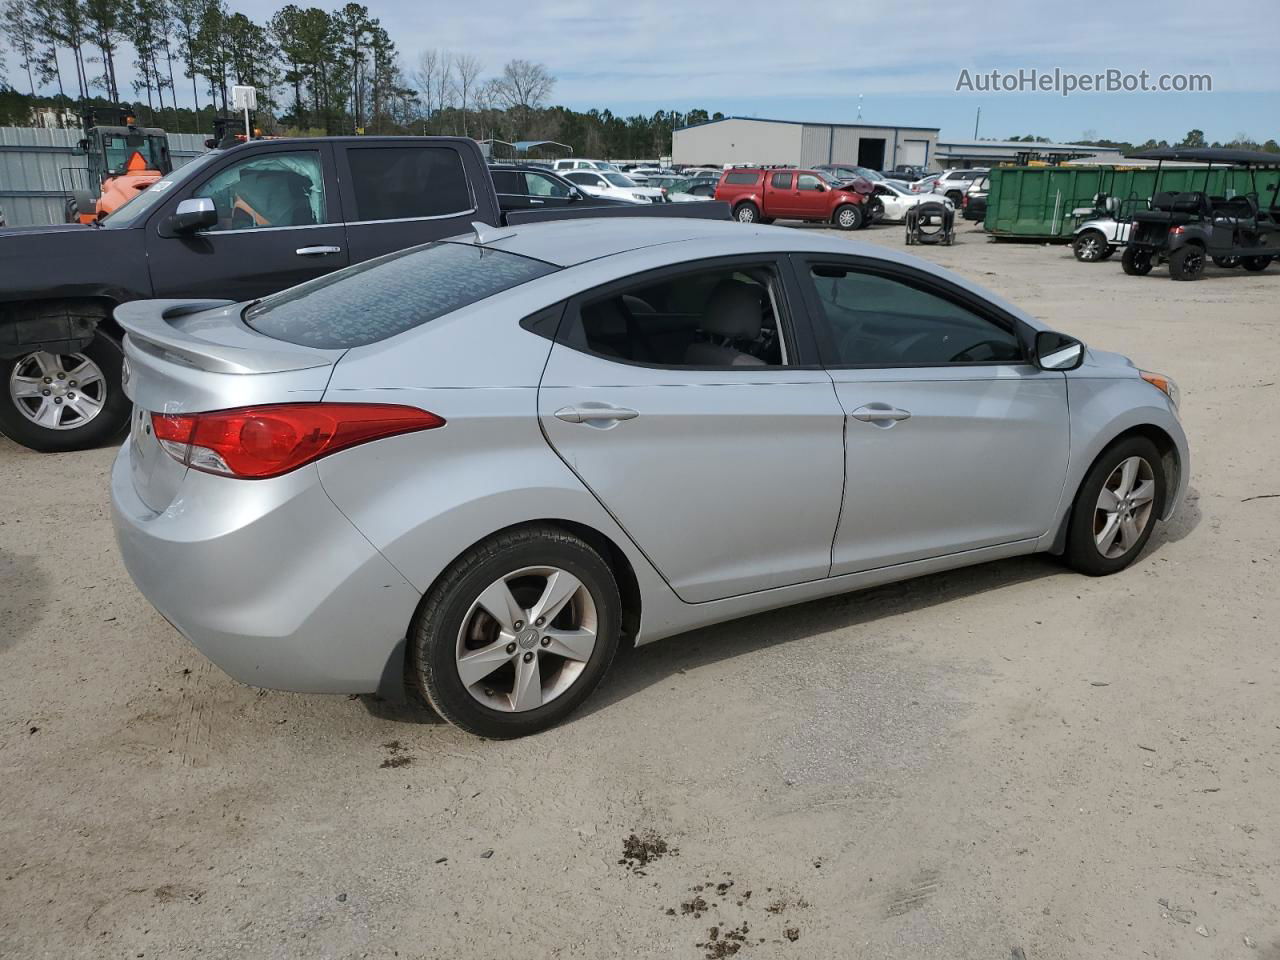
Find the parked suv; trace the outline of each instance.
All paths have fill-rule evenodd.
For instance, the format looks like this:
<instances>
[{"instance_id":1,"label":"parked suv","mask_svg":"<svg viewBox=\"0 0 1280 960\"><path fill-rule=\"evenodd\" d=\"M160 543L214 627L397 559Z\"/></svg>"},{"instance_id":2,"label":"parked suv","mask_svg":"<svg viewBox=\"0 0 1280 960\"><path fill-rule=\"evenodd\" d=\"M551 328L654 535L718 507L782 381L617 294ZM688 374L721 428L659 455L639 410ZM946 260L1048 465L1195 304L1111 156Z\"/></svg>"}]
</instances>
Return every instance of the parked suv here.
<instances>
[{"instance_id":1,"label":"parked suv","mask_svg":"<svg viewBox=\"0 0 1280 960\"><path fill-rule=\"evenodd\" d=\"M973 181L987 175L989 171L986 167L972 169L954 169L943 171L933 183L932 192L944 195L957 207L961 206L965 192Z\"/></svg>"},{"instance_id":2,"label":"parked suv","mask_svg":"<svg viewBox=\"0 0 1280 960\"><path fill-rule=\"evenodd\" d=\"M867 206L870 188L865 180L848 187L840 186L814 170L762 168L734 168L723 173L715 193L715 199L729 203L734 218L743 223L770 223L777 219L832 223L846 230L858 229L868 223Z\"/></svg>"}]
</instances>

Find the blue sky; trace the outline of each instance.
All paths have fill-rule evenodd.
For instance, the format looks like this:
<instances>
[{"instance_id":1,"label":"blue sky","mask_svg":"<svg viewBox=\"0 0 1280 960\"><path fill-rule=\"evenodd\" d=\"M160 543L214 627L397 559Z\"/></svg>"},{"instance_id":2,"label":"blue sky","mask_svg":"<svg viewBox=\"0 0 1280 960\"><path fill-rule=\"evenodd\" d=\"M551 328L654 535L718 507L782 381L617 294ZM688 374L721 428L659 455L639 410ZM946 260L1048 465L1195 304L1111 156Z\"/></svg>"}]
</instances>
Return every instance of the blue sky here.
<instances>
[{"instance_id":1,"label":"blue sky","mask_svg":"<svg viewBox=\"0 0 1280 960\"><path fill-rule=\"evenodd\" d=\"M491 75L513 56L544 63L558 79L552 101L580 109L599 106L623 114L692 108L785 119L854 122L861 93L863 121L940 127L945 137L972 137L976 107L982 106L981 136L1001 138L1028 133L1070 141L1088 131L1117 140L1178 139L1190 128L1203 129L1210 140L1228 140L1243 132L1257 139L1280 138L1280 5L1273 0L1241 0L1219 7L1204 0L1158 0L1154 3L1066 4L990 0L968 4L900 0L892 5L821 2L652 3L587 0L488 0L483 4L430 3L414 0L369 0L368 5L396 41L410 77L420 51L431 46L476 55ZM1160 94L967 94L954 91L961 72L1056 68L1081 74L1113 68L1153 73L1209 73L1214 83L1212 93ZM281 4L275 0L227 0L231 7L263 21Z\"/></svg>"}]
</instances>

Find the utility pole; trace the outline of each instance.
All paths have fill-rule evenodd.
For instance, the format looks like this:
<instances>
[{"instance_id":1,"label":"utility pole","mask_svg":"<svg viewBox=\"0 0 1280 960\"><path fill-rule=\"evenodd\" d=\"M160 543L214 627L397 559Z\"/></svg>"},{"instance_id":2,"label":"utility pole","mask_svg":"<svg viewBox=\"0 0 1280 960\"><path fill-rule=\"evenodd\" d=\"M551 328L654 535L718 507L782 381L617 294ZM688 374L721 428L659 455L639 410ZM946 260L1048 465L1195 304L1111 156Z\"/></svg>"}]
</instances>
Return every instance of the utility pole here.
<instances>
[{"instance_id":1,"label":"utility pole","mask_svg":"<svg viewBox=\"0 0 1280 960\"><path fill-rule=\"evenodd\" d=\"M974 132L974 139L977 140L981 113L981 108L979 105L976 112Z\"/></svg>"}]
</instances>

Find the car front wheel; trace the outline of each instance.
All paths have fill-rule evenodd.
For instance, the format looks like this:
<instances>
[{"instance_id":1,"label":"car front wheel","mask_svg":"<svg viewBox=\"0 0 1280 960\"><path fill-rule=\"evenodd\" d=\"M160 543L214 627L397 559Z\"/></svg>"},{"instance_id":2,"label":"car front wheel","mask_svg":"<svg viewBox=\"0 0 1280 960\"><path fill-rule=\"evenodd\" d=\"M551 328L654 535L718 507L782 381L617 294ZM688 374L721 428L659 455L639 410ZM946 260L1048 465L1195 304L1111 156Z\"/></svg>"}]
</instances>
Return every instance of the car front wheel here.
<instances>
[{"instance_id":1,"label":"car front wheel","mask_svg":"<svg viewBox=\"0 0 1280 960\"><path fill-rule=\"evenodd\" d=\"M1108 245L1105 235L1099 230L1091 229L1083 232L1074 241L1073 248L1076 259L1082 262L1096 262L1106 258Z\"/></svg>"},{"instance_id":2,"label":"car front wheel","mask_svg":"<svg viewBox=\"0 0 1280 960\"><path fill-rule=\"evenodd\" d=\"M845 230L854 230L859 228L863 225L864 219L862 210L858 206L847 204L838 209L833 218L836 225Z\"/></svg>"},{"instance_id":3,"label":"car front wheel","mask_svg":"<svg viewBox=\"0 0 1280 960\"><path fill-rule=\"evenodd\" d=\"M1105 451L1087 474L1074 502L1068 529L1066 559L1072 567L1093 577L1118 572L1132 563L1147 543L1165 501L1166 481L1159 452L1151 441L1143 437L1130 437Z\"/></svg>"},{"instance_id":4,"label":"car front wheel","mask_svg":"<svg viewBox=\"0 0 1280 960\"><path fill-rule=\"evenodd\" d=\"M571 713L597 686L612 661L619 642L621 603L617 584L607 563L591 545L557 527L520 528L497 536L463 554L428 593L411 630L410 680L444 719L473 734L494 739L521 737L550 727Z\"/></svg>"},{"instance_id":5,"label":"car front wheel","mask_svg":"<svg viewBox=\"0 0 1280 960\"><path fill-rule=\"evenodd\" d=\"M0 360L0 431L16 442L39 452L63 452L97 447L120 436L129 420L129 401L124 395L121 382L123 355L120 345L99 328L90 344L83 351L64 355L38 349L14 358Z\"/></svg>"}]
</instances>

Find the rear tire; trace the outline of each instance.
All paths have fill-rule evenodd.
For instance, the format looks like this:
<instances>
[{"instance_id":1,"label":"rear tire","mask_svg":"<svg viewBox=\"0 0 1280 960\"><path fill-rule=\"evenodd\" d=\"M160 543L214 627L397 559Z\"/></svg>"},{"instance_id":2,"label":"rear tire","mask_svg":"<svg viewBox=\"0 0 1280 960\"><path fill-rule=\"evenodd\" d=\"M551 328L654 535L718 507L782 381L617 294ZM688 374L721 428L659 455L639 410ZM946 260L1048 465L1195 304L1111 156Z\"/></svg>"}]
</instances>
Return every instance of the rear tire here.
<instances>
[{"instance_id":1,"label":"rear tire","mask_svg":"<svg viewBox=\"0 0 1280 960\"><path fill-rule=\"evenodd\" d=\"M1118 572L1131 564L1139 555L1149 539L1165 503L1167 483L1159 451L1146 437L1130 437L1105 450L1087 474L1076 496L1069 521L1065 560L1076 570L1091 576L1101 576ZM1133 464L1133 480L1125 490L1125 464ZM1102 495L1104 486L1122 495ZM1131 502L1125 506L1118 502L1126 499Z\"/></svg>"},{"instance_id":2,"label":"rear tire","mask_svg":"<svg viewBox=\"0 0 1280 960\"><path fill-rule=\"evenodd\" d=\"M1077 260L1081 262L1099 262L1107 257L1108 244L1105 235L1099 230L1091 229L1083 232L1076 238L1073 244L1073 251Z\"/></svg>"},{"instance_id":3,"label":"rear tire","mask_svg":"<svg viewBox=\"0 0 1280 960\"><path fill-rule=\"evenodd\" d=\"M1122 268L1127 275L1136 276L1144 276L1151 272L1153 266L1152 253L1148 250L1141 250L1130 246L1125 249L1122 259Z\"/></svg>"},{"instance_id":4,"label":"rear tire","mask_svg":"<svg viewBox=\"0 0 1280 960\"><path fill-rule=\"evenodd\" d=\"M853 204L845 204L838 208L833 215L833 224L844 230L856 230L864 226L864 216L861 208Z\"/></svg>"},{"instance_id":5,"label":"rear tire","mask_svg":"<svg viewBox=\"0 0 1280 960\"><path fill-rule=\"evenodd\" d=\"M121 436L128 425L130 404L122 389L123 348L110 336L98 327L89 346L73 354L54 354L44 351L34 351L15 358L0 360L0 431L14 441L37 452L67 452L101 446ZM58 373L71 374L77 369L90 369L101 376L79 393L66 377L59 382ZM32 392L33 388L39 392L46 370L50 373L50 396ZM100 407L92 415L77 414L76 405L89 412L91 408L87 400ZM50 417L57 417L61 426L53 426ZM63 403L50 407L59 398ZM53 396L65 390L63 396Z\"/></svg>"},{"instance_id":6,"label":"rear tire","mask_svg":"<svg viewBox=\"0 0 1280 960\"><path fill-rule=\"evenodd\" d=\"M946 198L952 201L953 206L958 210L961 209L963 198L963 194L959 191L952 190L945 193Z\"/></svg>"},{"instance_id":7,"label":"rear tire","mask_svg":"<svg viewBox=\"0 0 1280 960\"><path fill-rule=\"evenodd\" d=\"M618 587L607 562L586 542L555 526L535 526L502 533L470 549L445 572L427 594L410 629L409 681L444 719L473 734L492 739L516 738L540 731L561 721L585 700L608 670L619 644L621 603ZM569 591L567 599L542 622L536 619L539 604ZM594 630L594 638L588 647L585 638ZM574 657L556 653L572 649Z\"/></svg>"},{"instance_id":8,"label":"rear tire","mask_svg":"<svg viewBox=\"0 0 1280 960\"><path fill-rule=\"evenodd\" d=\"M741 223L755 223L760 221L760 211L754 203L749 202L745 202L740 204L735 208L733 213L734 219Z\"/></svg>"},{"instance_id":9,"label":"rear tire","mask_svg":"<svg viewBox=\"0 0 1280 960\"><path fill-rule=\"evenodd\" d=\"M1240 265L1242 259L1238 256L1213 256L1212 261L1216 266L1226 269L1231 269Z\"/></svg>"},{"instance_id":10,"label":"rear tire","mask_svg":"<svg viewBox=\"0 0 1280 960\"><path fill-rule=\"evenodd\" d=\"M1272 260L1272 256L1249 256L1241 258L1240 262L1244 269L1251 272L1259 272L1266 269Z\"/></svg>"},{"instance_id":11,"label":"rear tire","mask_svg":"<svg viewBox=\"0 0 1280 960\"><path fill-rule=\"evenodd\" d=\"M1205 262L1205 255L1203 249L1194 244L1189 244L1173 251L1169 258L1168 267L1171 279L1181 281L1191 281L1198 280L1203 273Z\"/></svg>"}]
</instances>

